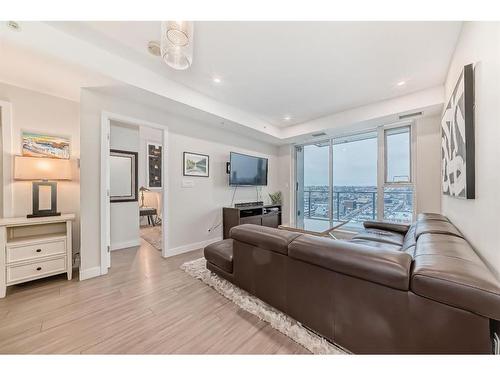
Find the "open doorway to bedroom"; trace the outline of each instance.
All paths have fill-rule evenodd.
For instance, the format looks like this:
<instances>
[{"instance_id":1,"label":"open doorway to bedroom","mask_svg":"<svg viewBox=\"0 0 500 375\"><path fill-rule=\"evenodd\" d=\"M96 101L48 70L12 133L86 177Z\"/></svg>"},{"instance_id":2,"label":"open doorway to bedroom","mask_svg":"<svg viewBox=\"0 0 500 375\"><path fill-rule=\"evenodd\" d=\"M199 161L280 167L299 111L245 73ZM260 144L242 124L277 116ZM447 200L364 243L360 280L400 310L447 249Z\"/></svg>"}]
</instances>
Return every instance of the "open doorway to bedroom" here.
<instances>
[{"instance_id":1,"label":"open doorway to bedroom","mask_svg":"<svg viewBox=\"0 0 500 375\"><path fill-rule=\"evenodd\" d=\"M104 274L112 264L112 260L131 259L145 252L154 257L166 256L166 241L165 198L166 166L165 159L167 129L158 125L152 125L143 121L115 115L104 115L103 120L103 155L101 168L102 180L105 184L102 215L105 219L101 240L103 244L101 259L106 268ZM123 250L127 250L133 256L118 254Z\"/></svg>"}]
</instances>

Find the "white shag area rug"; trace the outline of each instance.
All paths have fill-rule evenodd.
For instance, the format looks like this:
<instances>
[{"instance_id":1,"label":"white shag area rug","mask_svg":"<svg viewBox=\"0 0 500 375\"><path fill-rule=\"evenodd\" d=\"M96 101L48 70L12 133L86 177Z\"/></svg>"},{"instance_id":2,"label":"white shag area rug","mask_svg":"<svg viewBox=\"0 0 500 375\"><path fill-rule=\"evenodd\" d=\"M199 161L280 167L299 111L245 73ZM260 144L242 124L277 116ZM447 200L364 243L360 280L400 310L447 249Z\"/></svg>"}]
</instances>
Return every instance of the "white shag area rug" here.
<instances>
[{"instance_id":1,"label":"white shag area rug","mask_svg":"<svg viewBox=\"0 0 500 375\"><path fill-rule=\"evenodd\" d=\"M215 274L206 268L206 261L204 257L181 264L181 269L190 275L200 280L214 289L219 293L246 311L269 323L272 327L301 345L314 354L347 354L345 351L326 340L303 327L294 320L288 316L236 286Z\"/></svg>"}]
</instances>

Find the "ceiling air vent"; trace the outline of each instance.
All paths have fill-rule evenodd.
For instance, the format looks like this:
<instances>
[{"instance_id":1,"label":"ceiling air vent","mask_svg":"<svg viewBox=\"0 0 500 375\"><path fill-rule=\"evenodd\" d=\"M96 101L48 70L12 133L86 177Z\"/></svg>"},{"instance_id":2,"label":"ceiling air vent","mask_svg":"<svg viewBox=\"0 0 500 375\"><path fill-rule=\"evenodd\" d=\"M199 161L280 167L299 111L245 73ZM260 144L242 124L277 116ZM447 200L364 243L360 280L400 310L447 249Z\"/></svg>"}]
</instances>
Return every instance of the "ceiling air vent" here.
<instances>
[{"instance_id":1,"label":"ceiling air vent","mask_svg":"<svg viewBox=\"0 0 500 375\"><path fill-rule=\"evenodd\" d=\"M310 134L314 137L317 137L326 136L326 133L324 132L317 132L319 133Z\"/></svg>"},{"instance_id":2,"label":"ceiling air vent","mask_svg":"<svg viewBox=\"0 0 500 375\"><path fill-rule=\"evenodd\" d=\"M409 114L399 115L399 119L401 120L422 115L424 113L421 111L418 112L410 113Z\"/></svg>"}]
</instances>

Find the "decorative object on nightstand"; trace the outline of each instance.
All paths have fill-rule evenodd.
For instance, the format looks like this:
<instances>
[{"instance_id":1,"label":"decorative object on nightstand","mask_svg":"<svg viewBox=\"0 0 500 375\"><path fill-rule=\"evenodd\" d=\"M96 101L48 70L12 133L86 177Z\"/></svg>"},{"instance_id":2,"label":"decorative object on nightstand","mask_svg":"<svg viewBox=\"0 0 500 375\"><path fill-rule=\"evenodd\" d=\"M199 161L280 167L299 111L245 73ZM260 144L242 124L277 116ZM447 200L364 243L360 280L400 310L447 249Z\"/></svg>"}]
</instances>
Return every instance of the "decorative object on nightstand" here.
<instances>
[{"instance_id":1,"label":"decorative object on nightstand","mask_svg":"<svg viewBox=\"0 0 500 375\"><path fill-rule=\"evenodd\" d=\"M71 180L71 163L69 159L48 158L38 157L15 156L15 165L14 178L17 180L32 180L32 214L27 215L28 218L54 216L61 216L60 212L57 212L57 184L54 180Z\"/></svg>"},{"instance_id":2,"label":"decorative object on nightstand","mask_svg":"<svg viewBox=\"0 0 500 375\"><path fill-rule=\"evenodd\" d=\"M69 281L72 277L72 222L75 218L75 214L64 214L56 217L16 218L8 218L0 219L0 298L5 297L7 286L13 285L62 273L66 273Z\"/></svg>"}]
</instances>

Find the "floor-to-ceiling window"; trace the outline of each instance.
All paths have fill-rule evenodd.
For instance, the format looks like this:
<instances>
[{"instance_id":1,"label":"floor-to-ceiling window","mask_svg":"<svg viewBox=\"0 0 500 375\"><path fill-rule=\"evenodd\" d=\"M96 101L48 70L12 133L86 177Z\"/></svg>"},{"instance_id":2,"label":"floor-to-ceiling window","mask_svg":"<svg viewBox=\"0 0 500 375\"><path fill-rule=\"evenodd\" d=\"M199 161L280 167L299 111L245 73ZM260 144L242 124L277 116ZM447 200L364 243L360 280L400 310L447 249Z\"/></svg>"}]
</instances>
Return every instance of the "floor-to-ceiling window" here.
<instances>
[{"instance_id":1,"label":"floor-to-ceiling window","mask_svg":"<svg viewBox=\"0 0 500 375\"><path fill-rule=\"evenodd\" d=\"M412 173L412 151L411 125L405 125L375 130L350 136L334 138L311 144L296 146L296 220L297 224L311 229L326 229L334 225L339 221L349 221L347 227L354 229L362 227L362 221L382 219L399 222L410 222L414 214L414 183Z\"/></svg>"},{"instance_id":2,"label":"floor-to-ceiling window","mask_svg":"<svg viewBox=\"0 0 500 375\"><path fill-rule=\"evenodd\" d=\"M333 219L339 221L349 221L352 226L367 220L373 220L377 218L377 132L370 132L354 136L333 139L332 173L333 177Z\"/></svg>"}]
</instances>

